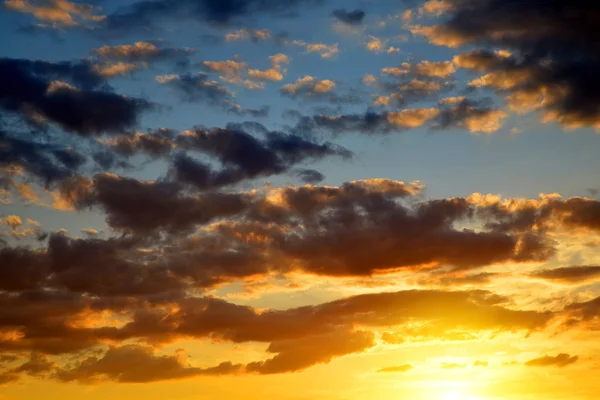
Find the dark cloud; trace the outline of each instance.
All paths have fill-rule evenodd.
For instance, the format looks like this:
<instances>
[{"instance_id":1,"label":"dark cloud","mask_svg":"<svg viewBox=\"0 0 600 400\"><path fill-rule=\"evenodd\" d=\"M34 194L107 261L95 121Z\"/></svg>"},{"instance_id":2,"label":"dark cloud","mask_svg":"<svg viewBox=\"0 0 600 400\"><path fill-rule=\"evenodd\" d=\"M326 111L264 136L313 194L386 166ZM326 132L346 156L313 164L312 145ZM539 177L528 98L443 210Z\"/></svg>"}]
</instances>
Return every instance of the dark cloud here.
<instances>
[{"instance_id":1,"label":"dark cloud","mask_svg":"<svg viewBox=\"0 0 600 400\"><path fill-rule=\"evenodd\" d=\"M423 34L433 43L455 47L466 45L483 46L487 48L509 50L503 53L488 54L483 58L466 62L470 55L456 57L457 65L488 73L484 78L474 81L475 86L492 88L506 97L512 108L519 113L534 110L541 112L544 120L556 121L567 128L586 126L597 127L600 120L600 112L597 105L600 101L600 76L596 73L600 65L600 48L596 26L598 9L594 3L586 0L578 0L567 2L560 0L518 2L510 0L451 0L444 15L445 19L440 25L428 27L414 26L413 32Z\"/></svg>"},{"instance_id":2,"label":"dark cloud","mask_svg":"<svg viewBox=\"0 0 600 400\"><path fill-rule=\"evenodd\" d=\"M318 171L310 169L301 169L296 171L295 172L295 173L303 182L311 184L315 184L320 182L324 180L325 176Z\"/></svg>"},{"instance_id":3,"label":"dark cloud","mask_svg":"<svg viewBox=\"0 0 600 400\"><path fill-rule=\"evenodd\" d=\"M227 111L240 116L249 116L255 118L265 118L269 116L270 106L263 106L257 109L250 109L233 106Z\"/></svg>"},{"instance_id":4,"label":"dark cloud","mask_svg":"<svg viewBox=\"0 0 600 400\"><path fill-rule=\"evenodd\" d=\"M377 271L392 270L400 268L418 268L425 265L451 265L460 269L470 269L508 260L518 261L544 259L548 257L548 247L541 238L535 238L542 242L539 247L523 245L523 240L517 235L508 235L501 232L461 230L452 227L460 221L469 221L474 210L465 200L458 199L424 202L413 209L395 202L383 192L366 196L349 204L340 204L315 211L303 224L303 228L294 235L279 239L278 245L287 256L303 264L303 269L316 273L322 272L328 275L369 275ZM416 251L417 243L427 243L427 252ZM290 191L289 196L302 195L303 188ZM320 190L314 190L316 196Z\"/></svg>"},{"instance_id":5,"label":"dark cloud","mask_svg":"<svg viewBox=\"0 0 600 400\"><path fill-rule=\"evenodd\" d=\"M333 11L332 16L341 22L350 25L361 25L363 21L366 14L363 10L357 9L352 11L348 11L345 9L340 9Z\"/></svg>"},{"instance_id":6,"label":"dark cloud","mask_svg":"<svg viewBox=\"0 0 600 400\"><path fill-rule=\"evenodd\" d=\"M137 154L146 154L154 158L168 155L176 145L173 141L175 133L167 129L160 129L153 132L143 133L137 133L134 135L117 136L103 142L108 146L110 150L119 155L128 157Z\"/></svg>"},{"instance_id":7,"label":"dark cloud","mask_svg":"<svg viewBox=\"0 0 600 400\"><path fill-rule=\"evenodd\" d=\"M161 0L157 1L139 1L123 8L112 14L107 16L105 27L110 30L117 31L129 30L134 28L151 27L155 26L158 22L170 19L193 19L220 25L227 24L238 20L251 18L256 15L265 13L279 15L284 15L294 11L300 6L318 3L314 0L226 0L222 1L206 0Z\"/></svg>"},{"instance_id":8,"label":"dark cloud","mask_svg":"<svg viewBox=\"0 0 600 400\"><path fill-rule=\"evenodd\" d=\"M72 190L62 189L63 196L73 193L71 200L77 207L84 208L88 206L100 207L107 215L107 224L116 229L143 234L149 234L158 229L174 232L187 230L196 225L208 223L218 218L231 217L246 210L249 206L252 196L242 193L205 193L194 196L187 196L176 183L164 181L149 182L107 174L99 174L91 181L85 180L73 183Z\"/></svg>"},{"instance_id":9,"label":"dark cloud","mask_svg":"<svg viewBox=\"0 0 600 400\"><path fill-rule=\"evenodd\" d=\"M531 367L544 367L549 366L564 367L574 363L578 361L579 357L577 356L571 356L568 354L562 353L555 356L550 356L546 355L542 357L533 359L526 362L525 361L525 365Z\"/></svg>"},{"instance_id":10,"label":"dark cloud","mask_svg":"<svg viewBox=\"0 0 600 400\"><path fill-rule=\"evenodd\" d=\"M0 108L8 112L23 116L27 121L37 125L54 124L66 130L83 136L98 135L105 133L121 133L136 124L141 113L151 108L151 104L145 100L127 97L113 93L98 75L89 63L58 63L2 58L0 62Z\"/></svg>"},{"instance_id":11,"label":"dark cloud","mask_svg":"<svg viewBox=\"0 0 600 400\"><path fill-rule=\"evenodd\" d=\"M336 331L326 334L297 339L274 342L268 347L267 352L278 353L274 358L264 361L247 364L247 371L251 373L270 374L299 371L318 364L327 363L333 358L354 353L359 353L375 345L374 336L371 332L359 331L354 332L348 331Z\"/></svg>"},{"instance_id":12,"label":"dark cloud","mask_svg":"<svg viewBox=\"0 0 600 400\"><path fill-rule=\"evenodd\" d=\"M180 148L201 153L216 159L222 164L223 169L214 172L206 165L187 156L178 156L175 162L176 176L181 180L189 183L193 183L200 188L208 188L234 184L244 180L280 174L289 170L292 166L308 160L316 160L332 156L338 156L349 159L353 154L345 149L330 143L319 144L308 140L296 135L273 131L264 133L264 139L259 139L242 130L232 126L231 128L206 130L202 129L190 130L177 137L176 142Z\"/></svg>"},{"instance_id":13,"label":"dark cloud","mask_svg":"<svg viewBox=\"0 0 600 400\"><path fill-rule=\"evenodd\" d=\"M532 277L567 284L578 284L590 282L597 280L600 280L600 266L574 266L570 267L566 267L553 269L540 270L529 275Z\"/></svg>"},{"instance_id":14,"label":"dark cloud","mask_svg":"<svg viewBox=\"0 0 600 400\"><path fill-rule=\"evenodd\" d=\"M185 360L182 354L164 355L157 355L152 347L137 345L125 345L120 347L111 346L102 357L89 357L68 368L64 368L57 371L57 379L64 382L75 381L88 384L100 381L113 381L123 383L143 383L183 379L201 375L223 375L233 373L240 369L240 365L236 366L230 363L223 363L216 367L204 369L190 366Z\"/></svg>"},{"instance_id":15,"label":"dark cloud","mask_svg":"<svg viewBox=\"0 0 600 400\"><path fill-rule=\"evenodd\" d=\"M45 185L61 180L73 175L86 161L86 157L79 153L71 149L62 147L57 145L45 144L40 141L36 142L19 139L0 130L0 165L5 167L12 166L20 167L30 175L37 178ZM39 140L41 135L37 135Z\"/></svg>"},{"instance_id":16,"label":"dark cloud","mask_svg":"<svg viewBox=\"0 0 600 400\"><path fill-rule=\"evenodd\" d=\"M232 106L233 94L223 85L215 81L210 81L208 75L203 73L199 73L195 75L188 74L178 75L169 75L159 76L156 78L159 83L166 85L172 88L176 93L180 95L182 100L188 102L206 102L207 104L229 108Z\"/></svg>"}]
</instances>

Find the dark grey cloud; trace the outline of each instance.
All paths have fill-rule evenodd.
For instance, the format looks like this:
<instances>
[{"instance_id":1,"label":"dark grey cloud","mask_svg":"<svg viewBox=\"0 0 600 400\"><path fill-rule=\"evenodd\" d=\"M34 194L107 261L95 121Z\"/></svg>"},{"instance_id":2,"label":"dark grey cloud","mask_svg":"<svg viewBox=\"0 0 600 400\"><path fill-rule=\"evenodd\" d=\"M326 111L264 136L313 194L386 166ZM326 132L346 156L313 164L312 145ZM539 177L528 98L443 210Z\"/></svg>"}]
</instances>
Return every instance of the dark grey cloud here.
<instances>
[{"instance_id":1,"label":"dark grey cloud","mask_svg":"<svg viewBox=\"0 0 600 400\"><path fill-rule=\"evenodd\" d=\"M69 148L62 146L43 143L42 135L38 135L38 141L21 140L16 137L0 130L0 167L17 166L22 168L28 174L38 179L45 185L61 180L73 175L87 161L85 156Z\"/></svg>"},{"instance_id":2,"label":"dark grey cloud","mask_svg":"<svg viewBox=\"0 0 600 400\"><path fill-rule=\"evenodd\" d=\"M488 74L485 82L480 82L480 86L492 88L505 97L516 111L538 110L547 119L554 120L568 128L583 126L598 126L600 115L597 105L600 101L600 77L597 72L600 65L600 47L596 25L598 17L598 9L595 3L583 0L565 2L561 0L536 1L488 0L450 0L442 24L432 27L414 27L414 31L426 35L433 43L457 47L463 45L474 45L486 49L502 49L510 52L487 58L487 62L460 62L459 66L482 71Z\"/></svg>"},{"instance_id":3,"label":"dark grey cloud","mask_svg":"<svg viewBox=\"0 0 600 400\"><path fill-rule=\"evenodd\" d=\"M208 188L234 184L245 180L284 173L297 164L310 160L317 160L327 157L337 156L348 159L352 156L352 152L328 142L322 144L314 142L296 135L273 131L264 133L264 139L256 138L245 131L232 126L231 128L207 130L203 129L197 129L189 131L177 138L176 142L181 149L198 152L217 159L222 165L223 169L212 172L208 166L187 156L180 156L176 159L175 166L176 174L179 179L188 183L192 183L201 188Z\"/></svg>"},{"instance_id":4,"label":"dark grey cloud","mask_svg":"<svg viewBox=\"0 0 600 400\"><path fill-rule=\"evenodd\" d=\"M332 16L341 22L350 25L361 25L363 21L366 14L363 10L357 9L352 11L348 11L345 9L340 9L333 11Z\"/></svg>"},{"instance_id":5,"label":"dark grey cloud","mask_svg":"<svg viewBox=\"0 0 600 400\"><path fill-rule=\"evenodd\" d=\"M153 106L148 101L124 96L114 93L95 72L89 63L53 63L42 61L2 58L0 62L0 108L7 112L22 116L27 121L40 125L51 123L67 131L83 136L99 135L105 133L120 133L136 125L140 114Z\"/></svg>"},{"instance_id":6,"label":"dark grey cloud","mask_svg":"<svg viewBox=\"0 0 600 400\"><path fill-rule=\"evenodd\" d=\"M246 20L260 14L268 14L278 16L288 15L302 7L320 3L320 0L167 0L149 1L137 1L129 6L124 7L112 14L107 16L105 23L105 28L116 32L138 28L155 26L162 21L185 18L220 25L229 24L241 20Z\"/></svg>"},{"instance_id":7,"label":"dark grey cloud","mask_svg":"<svg viewBox=\"0 0 600 400\"><path fill-rule=\"evenodd\" d=\"M315 184L320 182L324 180L325 176L321 173L318 171L310 169L302 169L295 171L295 173L303 182L311 184Z\"/></svg>"},{"instance_id":8,"label":"dark grey cloud","mask_svg":"<svg viewBox=\"0 0 600 400\"><path fill-rule=\"evenodd\" d=\"M160 83L169 86L179 95L183 101L190 102L205 102L210 105L223 107L229 109L233 104L233 94L223 85L215 81L211 81L206 73L199 73L195 75L187 74L158 76L156 79Z\"/></svg>"}]
</instances>

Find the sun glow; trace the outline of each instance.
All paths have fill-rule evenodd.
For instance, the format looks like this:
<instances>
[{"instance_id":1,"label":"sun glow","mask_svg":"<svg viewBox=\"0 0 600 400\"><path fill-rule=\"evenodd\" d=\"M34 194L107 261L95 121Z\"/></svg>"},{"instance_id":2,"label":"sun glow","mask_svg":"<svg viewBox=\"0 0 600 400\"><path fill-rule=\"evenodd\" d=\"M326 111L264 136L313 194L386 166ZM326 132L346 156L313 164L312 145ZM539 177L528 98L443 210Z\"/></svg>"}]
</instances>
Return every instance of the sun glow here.
<instances>
[{"instance_id":1,"label":"sun glow","mask_svg":"<svg viewBox=\"0 0 600 400\"><path fill-rule=\"evenodd\" d=\"M439 400L483 400L482 398L470 396L462 389L454 388L445 390L441 395L440 394Z\"/></svg>"}]
</instances>

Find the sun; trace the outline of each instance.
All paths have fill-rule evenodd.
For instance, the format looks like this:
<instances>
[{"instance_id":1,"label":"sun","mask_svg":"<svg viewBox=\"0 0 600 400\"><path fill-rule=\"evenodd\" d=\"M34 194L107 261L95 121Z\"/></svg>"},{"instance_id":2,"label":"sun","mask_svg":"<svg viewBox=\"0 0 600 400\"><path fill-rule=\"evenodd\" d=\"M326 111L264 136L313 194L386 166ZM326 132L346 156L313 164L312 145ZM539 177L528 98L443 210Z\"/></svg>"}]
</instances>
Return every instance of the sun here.
<instances>
[{"instance_id":1,"label":"sun","mask_svg":"<svg viewBox=\"0 0 600 400\"><path fill-rule=\"evenodd\" d=\"M442 394L440 400L463 400L463 397L459 390L455 389L451 389Z\"/></svg>"},{"instance_id":2,"label":"sun","mask_svg":"<svg viewBox=\"0 0 600 400\"><path fill-rule=\"evenodd\" d=\"M440 395L439 400L482 400L479 398L470 396L465 393L460 389L454 388L445 391Z\"/></svg>"}]
</instances>

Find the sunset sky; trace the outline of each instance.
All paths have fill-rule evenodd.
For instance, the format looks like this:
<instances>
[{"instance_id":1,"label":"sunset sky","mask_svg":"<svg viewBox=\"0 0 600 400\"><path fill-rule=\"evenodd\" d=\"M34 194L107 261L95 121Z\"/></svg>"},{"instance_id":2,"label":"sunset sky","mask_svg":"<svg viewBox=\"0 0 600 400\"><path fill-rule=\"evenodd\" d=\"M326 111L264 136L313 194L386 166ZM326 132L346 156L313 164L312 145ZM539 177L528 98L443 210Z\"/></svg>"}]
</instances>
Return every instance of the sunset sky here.
<instances>
[{"instance_id":1,"label":"sunset sky","mask_svg":"<svg viewBox=\"0 0 600 400\"><path fill-rule=\"evenodd\" d=\"M599 399L600 337L600 3L585 0L0 0L0 343L0 400L128 399L163 400L321 400L570 400Z\"/></svg>"}]
</instances>

